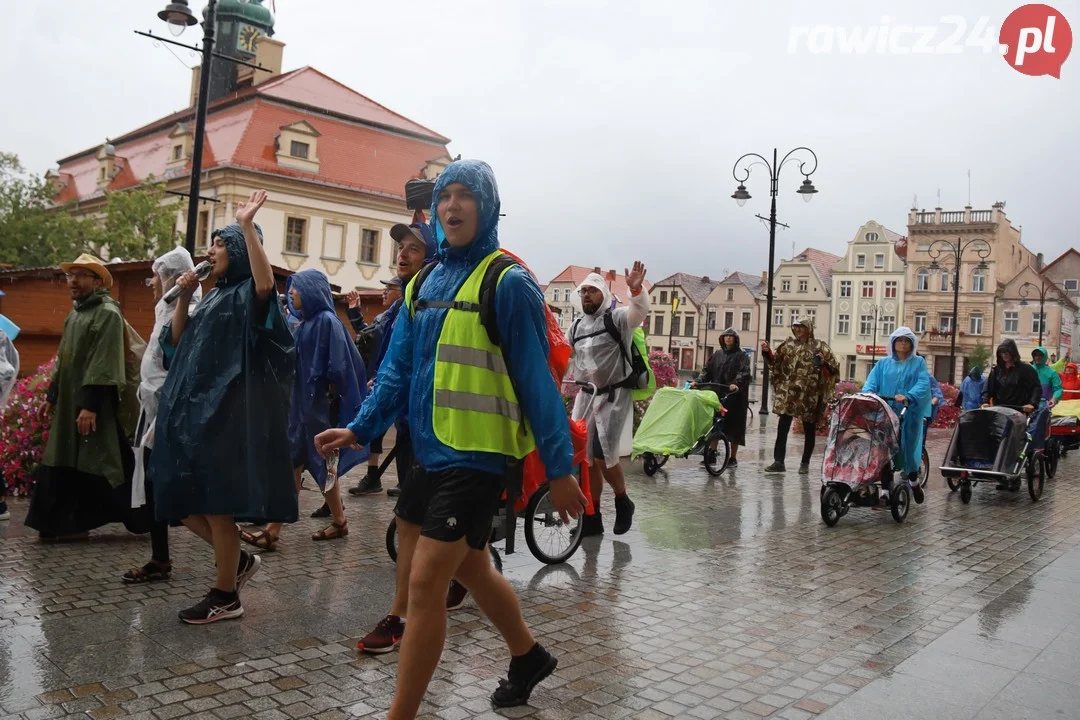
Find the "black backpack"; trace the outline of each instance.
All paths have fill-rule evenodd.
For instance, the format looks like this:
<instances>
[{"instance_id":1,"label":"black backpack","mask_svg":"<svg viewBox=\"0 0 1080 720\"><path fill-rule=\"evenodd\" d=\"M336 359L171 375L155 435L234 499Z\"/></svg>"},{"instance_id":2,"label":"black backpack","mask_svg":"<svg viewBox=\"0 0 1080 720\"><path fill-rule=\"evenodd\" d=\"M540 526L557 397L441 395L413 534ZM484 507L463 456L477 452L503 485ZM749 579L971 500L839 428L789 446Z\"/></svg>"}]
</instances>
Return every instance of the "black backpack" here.
<instances>
[{"instance_id":1,"label":"black backpack","mask_svg":"<svg viewBox=\"0 0 1080 720\"><path fill-rule=\"evenodd\" d=\"M575 320L571 328L570 338L572 347L579 341L607 333L618 346L624 362L631 369L626 378L619 382L598 390L598 394L605 394L614 389L621 388L636 390L648 387L649 379L649 366L647 361L641 354L640 349L632 341L629 354L622 340L621 332L614 320L610 310L603 315L604 329L578 338L577 331L582 318Z\"/></svg>"},{"instance_id":2,"label":"black backpack","mask_svg":"<svg viewBox=\"0 0 1080 720\"><path fill-rule=\"evenodd\" d=\"M492 344L501 348L501 337L497 325L495 305L498 282L504 271L518 264L514 258L505 253L501 253L489 263L481 282L478 305L458 301L436 302L419 299L420 287L438 263L429 263L422 268L413 281L410 297L410 304L413 313L424 308L444 308L479 312L481 322Z\"/></svg>"}]
</instances>

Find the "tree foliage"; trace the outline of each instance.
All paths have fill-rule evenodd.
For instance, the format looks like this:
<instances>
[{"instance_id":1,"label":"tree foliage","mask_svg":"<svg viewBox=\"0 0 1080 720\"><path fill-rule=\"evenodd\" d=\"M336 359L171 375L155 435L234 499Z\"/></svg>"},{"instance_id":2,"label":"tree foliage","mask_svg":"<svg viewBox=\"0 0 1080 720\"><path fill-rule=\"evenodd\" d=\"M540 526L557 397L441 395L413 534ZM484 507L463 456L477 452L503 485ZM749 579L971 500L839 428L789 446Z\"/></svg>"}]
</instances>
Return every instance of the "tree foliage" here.
<instances>
[{"instance_id":1,"label":"tree foliage","mask_svg":"<svg viewBox=\"0 0 1080 720\"><path fill-rule=\"evenodd\" d=\"M53 188L47 178L28 174L14 154L0 153L0 262L18 267L52 265L72 259L82 252L88 252L104 259L136 260L153 258L174 247L180 238L175 228L175 204L166 204L165 185L150 178L137 188L105 193L104 211L98 217L74 217L67 209L53 204Z\"/></svg>"},{"instance_id":2,"label":"tree foliage","mask_svg":"<svg viewBox=\"0 0 1080 720\"><path fill-rule=\"evenodd\" d=\"M966 357L969 368L977 365L983 369L984 371L990 367L992 354L990 348L982 342L978 342L972 350Z\"/></svg>"}]
</instances>

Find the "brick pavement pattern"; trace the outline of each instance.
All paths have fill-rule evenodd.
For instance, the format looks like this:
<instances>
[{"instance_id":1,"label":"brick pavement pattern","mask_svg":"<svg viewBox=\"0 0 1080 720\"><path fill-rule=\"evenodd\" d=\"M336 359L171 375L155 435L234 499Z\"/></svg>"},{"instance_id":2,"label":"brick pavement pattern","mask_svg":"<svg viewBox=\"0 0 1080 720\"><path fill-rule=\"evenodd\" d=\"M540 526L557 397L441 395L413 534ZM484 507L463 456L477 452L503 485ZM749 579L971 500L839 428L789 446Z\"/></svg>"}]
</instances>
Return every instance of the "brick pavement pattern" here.
<instances>
[{"instance_id":1,"label":"brick pavement pattern","mask_svg":"<svg viewBox=\"0 0 1080 720\"><path fill-rule=\"evenodd\" d=\"M808 718L828 710L882 676L1080 544L1080 485L1076 481L1077 457L1069 456L1039 502L981 485L967 506L933 473L925 505L913 507L906 523L898 526L887 512L854 509L831 530L818 517L820 445L811 475L762 476L774 435L753 428L737 469L711 479L697 460L673 461L651 479L633 465L627 478L638 512L628 535L588 539L567 565L545 567L529 555L519 531L518 552L504 560L535 635L559 657L559 669L533 693L531 707L492 712L488 699L509 661L502 640L471 602L451 616L446 649L420 717L445 720L480 717L594 720L689 718ZM355 643L388 609L394 569L384 550L384 533L393 503L384 496L346 499L352 533L342 542L312 543L308 534L325 523L305 516L321 502L316 492L303 491L301 522L284 530L279 552L265 554L263 568L242 594L246 613L240 620L199 627L180 625L175 613L201 597L210 585L209 549L184 529L171 532L174 573L168 582L125 587L119 575L149 558L149 538L132 538L113 526L94 532L86 543L42 544L21 526L27 503L14 501L12 521L0 524L0 718L260 719L382 717L393 695L397 653L372 657L356 653ZM949 431L931 431L931 457L940 459ZM609 490L603 505L609 524L614 516Z\"/></svg>"}]
</instances>

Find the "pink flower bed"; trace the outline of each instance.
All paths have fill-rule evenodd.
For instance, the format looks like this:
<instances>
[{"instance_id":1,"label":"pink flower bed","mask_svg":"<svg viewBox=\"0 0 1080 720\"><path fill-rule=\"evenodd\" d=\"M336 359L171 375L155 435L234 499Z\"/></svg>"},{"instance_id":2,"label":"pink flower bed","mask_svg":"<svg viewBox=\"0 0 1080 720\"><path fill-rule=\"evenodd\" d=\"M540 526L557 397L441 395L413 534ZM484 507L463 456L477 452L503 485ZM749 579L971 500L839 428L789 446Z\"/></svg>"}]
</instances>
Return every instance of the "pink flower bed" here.
<instances>
[{"instance_id":1,"label":"pink flower bed","mask_svg":"<svg viewBox=\"0 0 1080 720\"><path fill-rule=\"evenodd\" d=\"M9 397L7 405L0 416L0 472L6 487L6 494L14 496L28 496L33 490L33 473L41 462L48 433L48 426L40 420L39 409L44 402L49 378L55 365L55 358L48 363L38 368L34 374L19 380Z\"/></svg>"}]
</instances>

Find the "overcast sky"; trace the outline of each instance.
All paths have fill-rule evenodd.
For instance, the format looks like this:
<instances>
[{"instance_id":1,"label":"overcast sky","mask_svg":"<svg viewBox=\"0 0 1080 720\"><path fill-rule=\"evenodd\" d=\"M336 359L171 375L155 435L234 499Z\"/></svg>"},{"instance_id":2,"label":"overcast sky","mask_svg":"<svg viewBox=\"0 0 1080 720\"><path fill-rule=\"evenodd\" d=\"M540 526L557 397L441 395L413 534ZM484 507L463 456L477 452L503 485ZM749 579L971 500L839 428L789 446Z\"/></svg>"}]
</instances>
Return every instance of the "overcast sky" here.
<instances>
[{"instance_id":1,"label":"overcast sky","mask_svg":"<svg viewBox=\"0 0 1080 720\"><path fill-rule=\"evenodd\" d=\"M778 216L792 228L778 231L777 258L808 245L840 254L859 226L870 218L906 234L906 212L917 194L919 207L955 209L965 206L971 169L971 205L980 210L1002 199L1028 246L1051 259L1077 243L1080 202L1080 51L1063 64L1061 79L1022 76L996 55L968 45L961 54L818 54L788 51L792 27L826 25L854 29L883 24L939 26L932 47L956 30L940 16L959 15L967 23L960 47L982 15L997 27L1018 2L948 0L769 2L739 3L720 0L395 0L277 0L276 38L286 43L285 69L310 65L406 116L452 138L451 153L487 160L495 169L503 200L502 244L523 256L545 281L568 264L622 268L640 257L654 281L677 270L719 278L726 271L762 272L767 262L768 229L753 216L769 214L768 177L757 167L747 184L753 198L741 209L733 201L732 163L742 154L809 145L821 163L812 180L821 192L807 205L794 192L803 178L790 164L781 175ZM168 32L155 15L166 0L39 0L7 4L8 29L0 67L7 103L0 117L0 149L17 153L28 168L41 173L62 158L185 106L195 58L179 49L180 58L131 31ZM1080 0L1054 1L1080 36ZM202 33L189 30L184 37L193 43Z\"/></svg>"}]
</instances>

